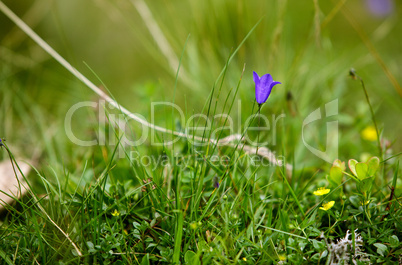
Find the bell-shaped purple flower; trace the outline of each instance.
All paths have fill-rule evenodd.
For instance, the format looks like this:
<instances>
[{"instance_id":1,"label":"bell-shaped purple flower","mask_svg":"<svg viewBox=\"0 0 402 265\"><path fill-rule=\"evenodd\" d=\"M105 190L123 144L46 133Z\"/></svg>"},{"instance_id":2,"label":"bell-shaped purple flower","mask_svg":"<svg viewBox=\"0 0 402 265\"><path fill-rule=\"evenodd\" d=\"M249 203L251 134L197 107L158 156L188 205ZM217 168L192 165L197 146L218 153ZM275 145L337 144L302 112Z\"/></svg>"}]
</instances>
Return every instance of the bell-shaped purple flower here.
<instances>
[{"instance_id":1,"label":"bell-shaped purple flower","mask_svg":"<svg viewBox=\"0 0 402 265\"><path fill-rule=\"evenodd\" d=\"M367 4L369 8L370 11L376 16L380 17L384 17L391 14L394 10L394 1L392 0L367 0Z\"/></svg>"},{"instance_id":2,"label":"bell-shaped purple flower","mask_svg":"<svg viewBox=\"0 0 402 265\"><path fill-rule=\"evenodd\" d=\"M253 72L253 77L255 84L255 90L256 100L259 105L265 103L269 96L273 87L278 84L282 84L279 82L273 81L273 79L271 75L270 74L266 74L264 75L260 78L256 72Z\"/></svg>"}]
</instances>

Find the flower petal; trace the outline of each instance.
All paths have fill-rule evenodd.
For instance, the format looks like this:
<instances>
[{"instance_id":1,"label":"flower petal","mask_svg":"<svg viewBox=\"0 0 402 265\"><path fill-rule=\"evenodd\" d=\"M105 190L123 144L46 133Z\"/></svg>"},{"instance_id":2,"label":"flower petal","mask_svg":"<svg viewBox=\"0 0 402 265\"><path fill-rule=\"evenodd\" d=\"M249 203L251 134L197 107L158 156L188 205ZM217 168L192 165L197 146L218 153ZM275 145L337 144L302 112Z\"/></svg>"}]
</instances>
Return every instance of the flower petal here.
<instances>
[{"instance_id":1,"label":"flower petal","mask_svg":"<svg viewBox=\"0 0 402 265\"><path fill-rule=\"evenodd\" d=\"M281 82L273 81L275 82L272 82L270 86L271 86L271 90L275 85L280 84L281 84Z\"/></svg>"},{"instance_id":2,"label":"flower petal","mask_svg":"<svg viewBox=\"0 0 402 265\"><path fill-rule=\"evenodd\" d=\"M253 78L256 85L256 86L259 85L260 81L260 77L258 75L254 70L253 73Z\"/></svg>"},{"instance_id":3,"label":"flower petal","mask_svg":"<svg viewBox=\"0 0 402 265\"><path fill-rule=\"evenodd\" d=\"M315 191L312 193L317 196L321 196L329 193L330 191L330 189L326 189L325 187L321 187L319 188Z\"/></svg>"},{"instance_id":4,"label":"flower petal","mask_svg":"<svg viewBox=\"0 0 402 265\"><path fill-rule=\"evenodd\" d=\"M270 74L267 74L263 75L260 79L260 85L265 88L270 86L273 81L273 79L271 75Z\"/></svg>"},{"instance_id":5,"label":"flower petal","mask_svg":"<svg viewBox=\"0 0 402 265\"><path fill-rule=\"evenodd\" d=\"M326 211L330 209L334 206L335 202L336 201L331 201L327 203L323 203L322 206L322 207L318 208L324 210Z\"/></svg>"},{"instance_id":6,"label":"flower petal","mask_svg":"<svg viewBox=\"0 0 402 265\"><path fill-rule=\"evenodd\" d=\"M262 90L261 88L260 99L261 102L258 102L258 100L256 101L260 104L265 103L269 96L271 92L271 89L266 87L265 86Z\"/></svg>"}]
</instances>

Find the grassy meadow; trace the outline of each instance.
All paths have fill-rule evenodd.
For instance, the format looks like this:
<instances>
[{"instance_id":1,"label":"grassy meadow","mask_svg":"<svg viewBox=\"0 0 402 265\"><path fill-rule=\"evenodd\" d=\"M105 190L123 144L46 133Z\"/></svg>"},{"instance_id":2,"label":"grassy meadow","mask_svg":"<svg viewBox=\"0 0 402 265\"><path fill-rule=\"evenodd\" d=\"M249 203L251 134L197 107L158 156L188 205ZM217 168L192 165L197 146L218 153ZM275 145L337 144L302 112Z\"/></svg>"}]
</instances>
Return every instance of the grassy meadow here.
<instances>
[{"instance_id":1,"label":"grassy meadow","mask_svg":"<svg viewBox=\"0 0 402 265\"><path fill-rule=\"evenodd\" d=\"M0 0L0 175L1 180L21 174L17 189L25 195L20 196L0 187L0 193L12 200L0 202L0 264L397 264L402 262L402 181L401 177L402 125L402 5L396 0L317 1L227 1L163 0L23 1ZM268 73L281 84L275 86L266 102L260 106L256 101L253 70L260 76Z\"/></svg>"}]
</instances>

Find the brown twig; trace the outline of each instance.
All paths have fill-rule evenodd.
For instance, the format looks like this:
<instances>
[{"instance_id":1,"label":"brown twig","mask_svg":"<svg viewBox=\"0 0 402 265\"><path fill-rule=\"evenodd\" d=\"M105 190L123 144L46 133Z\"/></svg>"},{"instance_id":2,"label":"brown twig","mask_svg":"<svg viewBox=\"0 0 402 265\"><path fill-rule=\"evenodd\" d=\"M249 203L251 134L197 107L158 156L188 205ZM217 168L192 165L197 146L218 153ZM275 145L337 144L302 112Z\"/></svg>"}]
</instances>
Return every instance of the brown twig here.
<instances>
[{"instance_id":1,"label":"brown twig","mask_svg":"<svg viewBox=\"0 0 402 265\"><path fill-rule=\"evenodd\" d=\"M391 191L387 206L385 210L385 211L389 211L392 205L392 202L394 194L395 187L392 186L390 189L391 189ZM382 222L388 214L386 214L382 216L381 221Z\"/></svg>"}]
</instances>

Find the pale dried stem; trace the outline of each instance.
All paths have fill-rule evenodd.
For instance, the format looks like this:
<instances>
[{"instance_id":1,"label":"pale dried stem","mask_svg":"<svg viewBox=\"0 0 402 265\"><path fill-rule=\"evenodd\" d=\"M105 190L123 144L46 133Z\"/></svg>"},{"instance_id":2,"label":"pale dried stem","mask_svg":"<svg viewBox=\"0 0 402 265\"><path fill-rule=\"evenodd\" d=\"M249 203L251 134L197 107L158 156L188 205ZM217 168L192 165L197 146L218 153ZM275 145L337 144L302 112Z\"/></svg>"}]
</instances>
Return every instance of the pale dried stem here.
<instances>
[{"instance_id":1,"label":"pale dried stem","mask_svg":"<svg viewBox=\"0 0 402 265\"><path fill-rule=\"evenodd\" d=\"M201 142L209 142L213 144L241 149L242 145L232 144L233 140L240 140L241 136L239 135L231 135L225 138L219 140L213 139L208 140L202 137L197 136L171 130L150 123L131 112L119 104L83 75L60 55L40 37L26 24L8 8L5 4L0 1L0 10L43 49L79 80L112 106L118 109L130 118L145 126L160 132L174 135L180 137L195 140ZM259 155L269 160L274 165L279 165L278 161L273 153L267 148L261 148L258 152ZM243 148L247 153L256 153L256 148L246 145L245 144ZM159 30L154 27L158 27L153 25L154 34L158 35L160 39ZM288 171L293 167L287 163L286 167ZM142 11L145 11L144 6L139 5ZM134 3L142 3L139 1L134 1Z\"/></svg>"}]
</instances>

